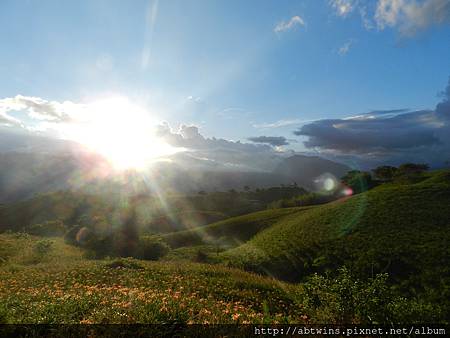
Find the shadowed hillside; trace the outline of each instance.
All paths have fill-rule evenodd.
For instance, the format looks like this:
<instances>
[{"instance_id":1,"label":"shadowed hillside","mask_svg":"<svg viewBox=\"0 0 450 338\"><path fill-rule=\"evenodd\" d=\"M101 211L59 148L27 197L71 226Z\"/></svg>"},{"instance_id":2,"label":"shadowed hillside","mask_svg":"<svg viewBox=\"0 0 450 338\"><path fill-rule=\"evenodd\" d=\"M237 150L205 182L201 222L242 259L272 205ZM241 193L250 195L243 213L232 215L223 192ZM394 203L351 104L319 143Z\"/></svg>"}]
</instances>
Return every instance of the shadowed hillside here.
<instances>
[{"instance_id":1,"label":"shadowed hillside","mask_svg":"<svg viewBox=\"0 0 450 338\"><path fill-rule=\"evenodd\" d=\"M431 174L422 182L414 184L384 184L368 192L286 216L282 221L260 233L243 245L222 254L223 258L231 265L289 280L299 280L314 272L323 272L345 265L350 267L360 275L370 276L376 273L386 272L392 275L394 279L410 286L421 285L421 288L434 286L439 290L449 283L450 250L448 246L450 239L450 171L442 171Z\"/></svg>"}]
</instances>

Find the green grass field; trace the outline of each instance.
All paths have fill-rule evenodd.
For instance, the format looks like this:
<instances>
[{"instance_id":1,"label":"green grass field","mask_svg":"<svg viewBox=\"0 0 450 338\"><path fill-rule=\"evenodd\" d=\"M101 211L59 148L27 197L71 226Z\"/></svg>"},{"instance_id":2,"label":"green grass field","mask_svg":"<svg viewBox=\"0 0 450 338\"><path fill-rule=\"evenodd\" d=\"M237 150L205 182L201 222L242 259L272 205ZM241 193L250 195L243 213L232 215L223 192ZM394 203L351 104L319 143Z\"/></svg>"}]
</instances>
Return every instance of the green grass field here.
<instances>
[{"instance_id":1,"label":"green grass field","mask_svg":"<svg viewBox=\"0 0 450 338\"><path fill-rule=\"evenodd\" d=\"M208 225L161 236L172 248L159 262L125 258L88 259L88 251L66 244L61 237L43 238L16 232L0 233L0 322L5 323L379 323L431 321L437 323L448 323L450 311L449 301L450 297L450 171L428 173L419 183L391 183L383 184L367 192L326 204L312 207L272 209L232 218Z\"/></svg>"},{"instance_id":2,"label":"green grass field","mask_svg":"<svg viewBox=\"0 0 450 338\"><path fill-rule=\"evenodd\" d=\"M191 263L148 262L132 259L102 260L84 260L82 251L64 244L60 238L50 238L53 243L50 251L42 257L36 257L33 247L40 239L35 237L11 234L0 236L3 262L0 267L0 321L10 323L136 323L271 323L298 322L306 319L299 304L295 300L295 287L272 279L261 277L231 268Z\"/></svg>"},{"instance_id":3,"label":"green grass field","mask_svg":"<svg viewBox=\"0 0 450 338\"><path fill-rule=\"evenodd\" d=\"M367 192L345 199L340 200L302 212L293 213L266 230L259 233L249 241L238 247L222 253L222 258L231 265L289 280L300 280L306 275L316 272L322 272L344 265L356 270L358 274L367 276L373 273L386 272L402 281L406 279L428 285L449 281L450 239L450 172L437 172L422 182L414 184L385 184Z\"/></svg>"}]
</instances>

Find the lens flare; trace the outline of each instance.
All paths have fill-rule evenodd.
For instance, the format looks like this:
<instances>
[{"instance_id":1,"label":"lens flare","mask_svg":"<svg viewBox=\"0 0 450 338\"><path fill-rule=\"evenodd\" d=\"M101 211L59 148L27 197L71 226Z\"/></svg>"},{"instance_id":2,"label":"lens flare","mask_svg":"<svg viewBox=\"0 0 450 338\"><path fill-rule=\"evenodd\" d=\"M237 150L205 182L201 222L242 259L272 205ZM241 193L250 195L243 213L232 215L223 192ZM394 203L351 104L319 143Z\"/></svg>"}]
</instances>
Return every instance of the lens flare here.
<instances>
[{"instance_id":1,"label":"lens flare","mask_svg":"<svg viewBox=\"0 0 450 338\"><path fill-rule=\"evenodd\" d=\"M320 191L327 193L331 193L335 191L338 187L339 183L335 176L329 173L325 173L318 177L314 180L316 187L317 190Z\"/></svg>"}]
</instances>

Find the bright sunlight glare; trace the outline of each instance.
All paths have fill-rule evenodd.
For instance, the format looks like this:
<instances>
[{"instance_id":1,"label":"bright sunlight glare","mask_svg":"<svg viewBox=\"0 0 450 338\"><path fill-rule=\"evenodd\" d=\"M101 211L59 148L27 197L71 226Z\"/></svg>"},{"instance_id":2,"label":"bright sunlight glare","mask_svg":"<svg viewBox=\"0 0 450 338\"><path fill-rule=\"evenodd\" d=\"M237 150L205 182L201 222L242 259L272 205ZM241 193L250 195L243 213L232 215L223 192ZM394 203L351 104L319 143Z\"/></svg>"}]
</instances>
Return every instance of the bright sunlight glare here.
<instances>
[{"instance_id":1,"label":"bright sunlight glare","mask_svg":"<svg viewBox=\"0 0 450 338\"><path fill-rule=\"evenodd\" d=\"M118 169L142 169L153 162L175 153L180 150L171 146L156 136L154 128L157 124L147 112L124 97L114 97L97 101L87 105L79 114L80 122L70 127L66 132L67 136L74 140L103 155Z\"/></svg>"}]
</instances>

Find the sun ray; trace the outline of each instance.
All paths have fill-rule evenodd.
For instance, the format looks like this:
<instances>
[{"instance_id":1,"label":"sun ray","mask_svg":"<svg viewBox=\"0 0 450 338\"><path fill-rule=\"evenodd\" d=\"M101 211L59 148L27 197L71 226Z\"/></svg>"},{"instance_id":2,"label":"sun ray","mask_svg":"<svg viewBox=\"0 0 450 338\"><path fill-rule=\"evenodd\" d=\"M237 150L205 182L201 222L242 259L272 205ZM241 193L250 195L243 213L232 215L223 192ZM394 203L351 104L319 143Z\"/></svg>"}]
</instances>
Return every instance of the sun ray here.
<instances>
[{"instance_id":1,"label":"sun ray","mask_svg":"<svg viewBox=\"0 0 450 338\"><path fill-rule=\"evenodd\" d=\"M79 119L78 123L72 124L65 130L68 137L105 156L116 169L141 169L158 160L181 150L171 146L155 135L155 127L157 123L145 110L122 97L113 97L93 102L85 106L82 112L78 113Z\"/></svg>"}]
</instances>

